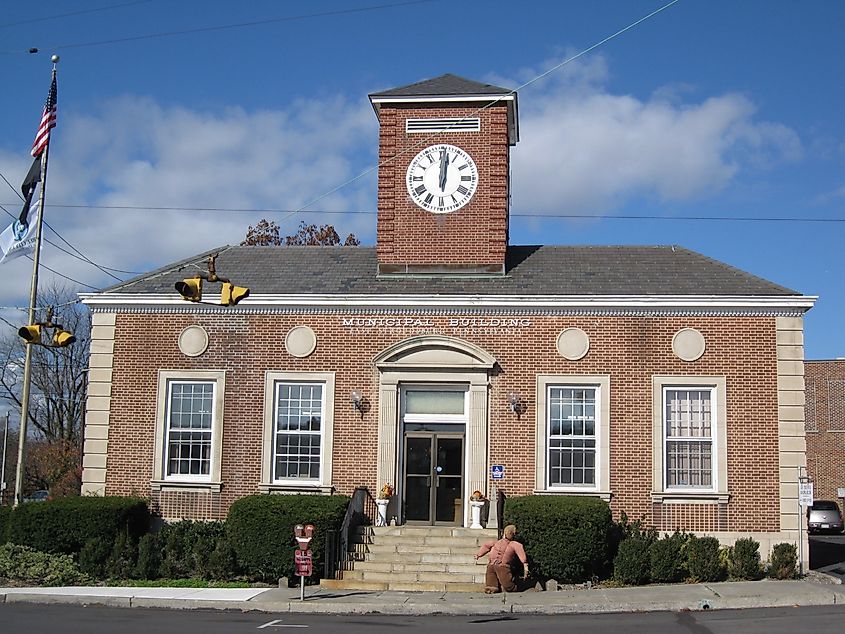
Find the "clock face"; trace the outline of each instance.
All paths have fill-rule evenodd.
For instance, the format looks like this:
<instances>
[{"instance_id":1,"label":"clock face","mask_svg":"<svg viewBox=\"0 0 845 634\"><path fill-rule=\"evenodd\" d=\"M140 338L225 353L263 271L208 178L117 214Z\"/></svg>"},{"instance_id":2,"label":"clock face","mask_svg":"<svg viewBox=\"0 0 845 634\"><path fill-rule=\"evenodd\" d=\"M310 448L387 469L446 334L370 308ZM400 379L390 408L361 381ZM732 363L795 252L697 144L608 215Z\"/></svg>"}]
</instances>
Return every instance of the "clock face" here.
<instances>
[{"instance_id":1,"label":"clock face","mask_svg":"<svg viewBox=\"0 0 845 634\"><path fill-rule=\"evenodd\" d=\"M439 144L428 147L415 156L409 165L406 177L407 190L411 198L419 207L434 213L449 213L461 208L470 201L476 190L478 182L478 171L473 159L464 151L456 146L445 144Z\"/></svg>"}]
</instances>

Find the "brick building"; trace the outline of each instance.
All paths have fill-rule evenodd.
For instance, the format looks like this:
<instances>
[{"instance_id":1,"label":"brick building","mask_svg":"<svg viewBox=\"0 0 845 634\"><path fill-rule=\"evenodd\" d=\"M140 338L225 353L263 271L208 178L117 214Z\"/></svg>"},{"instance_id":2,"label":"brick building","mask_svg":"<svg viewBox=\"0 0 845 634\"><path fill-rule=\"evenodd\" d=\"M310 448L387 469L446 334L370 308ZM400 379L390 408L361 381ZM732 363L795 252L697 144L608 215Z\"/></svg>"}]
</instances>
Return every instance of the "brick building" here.
<instances>
[{"instance_id":1,"label":"brick building","mask_svg":"<svg viewBox=\"0 0 845 634\"><path fill-rule=\"evenodd\" d=\"M401 523L468 525L470 492L594 496L607 500L616 515L623 511L665 530L683 529L717 535L726 542L751 533L764 545L798 538L797 467L804 465L803 315L814 299L680 247L518 246L509 245L509 150L519 140L517 97L504 88L446 76L369 96L380 123L376 247L223 247L217 250L216 272L252 290L236 307L209 303L217 287L205 282L205 303L185 302L173 284L206 268L204 253L84 298L94 315L83 480L86 494L144 494L166 518L222 518L235 498L254 493L349 493L360 484L375 492L386 481L397 488L388 513Z\"/></svg>"},{"instance_id":2,"label":"brick building","mask_svg":"<svg viewBox=\"0 0 845 634\"><path fill-rule=\"evenodd\" d=\"M845 358L835 360L814 360L805 362L805 382L806 390L805 423L807 451L807 472L812 477L814 486L814 498L821 500L837 500L842 508L844 506L841 493L845 490Z\"/></svg>"}]
</instances>

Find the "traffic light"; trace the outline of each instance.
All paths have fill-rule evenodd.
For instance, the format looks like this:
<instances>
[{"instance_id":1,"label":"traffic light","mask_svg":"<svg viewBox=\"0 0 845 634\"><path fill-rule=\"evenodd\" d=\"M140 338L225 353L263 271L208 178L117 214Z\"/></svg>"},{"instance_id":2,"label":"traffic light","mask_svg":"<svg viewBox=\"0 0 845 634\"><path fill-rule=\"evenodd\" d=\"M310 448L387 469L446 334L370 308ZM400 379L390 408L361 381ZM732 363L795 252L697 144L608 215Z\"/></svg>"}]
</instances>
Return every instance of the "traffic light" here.
<instances>
[{"instance_id":1,"label":"traffic light","mask_svg":"<svg viewBox=\"0 0 845 634\"><path fill-rule=\"evenodd\" d=\"M175 283L175 288L185 300L193 302L199 302L202 298L202 278L198 277L188 278Z\"/></svg>"},{"instance_id":2,"label":"traffic light","mask_svg":"<svg viewBox=\"0 0 845 634\"><path fill-rule=\"evenodd\" d=\"M221 300L221 304L225 306L232 306L249 296L250 292L248 288L237 286L229 282L222 282Z\"/></svg>"},{"instance_id":3,"label":"traffic light","mask_svg":"<svg viewBox=\"0 0 845 634\"><path fill-rule=\"evenodd\" d=\"M41 324L34 324L21 327L18 332L19 336L27 343L41 343Z\"/></svg>"},{"instance_id":4,"label":"traffic light","mask_svg":"<svg viewBox=\"0 0 845 634\"><path fill-rule=\"evenodd\" d=\"M70 332L64 330L60 328L56 328L53 338L53 345L60 347L65 347L74 343L76 340L75 336Z\"/></svg>"}]
</instances>

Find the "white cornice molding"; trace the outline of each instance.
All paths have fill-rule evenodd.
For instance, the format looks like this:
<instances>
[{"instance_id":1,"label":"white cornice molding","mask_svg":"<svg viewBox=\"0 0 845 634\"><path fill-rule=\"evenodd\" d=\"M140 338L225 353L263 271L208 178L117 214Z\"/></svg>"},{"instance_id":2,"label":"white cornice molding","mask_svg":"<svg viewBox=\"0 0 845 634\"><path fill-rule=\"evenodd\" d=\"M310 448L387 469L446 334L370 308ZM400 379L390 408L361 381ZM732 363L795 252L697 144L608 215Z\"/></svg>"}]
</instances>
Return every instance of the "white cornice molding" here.
<instances>
[{"instance_id":1,"label":"white cornice molding","mask_svg":"<svg viewBox=\"0 0 845 634\"><path fill-rule=\"evenodd\" d=\"M470 102L511 101L515 101L516 97L513 93L502 93L500 94L470 95L437 95L415 96L373 96L370 99L373 104L382 103L414 103L437 102Z\"/></svg>"},{"instance_id":2,"label":"white cornice molding","mask_svg":"<svg viewBox=\"0 0 845 634\"><path fill-rule=\"evenodd\" d=\"M215 303L189 303L174 294L84 293L79 295L83 302L99 312L105 310L117 311L158 308L163 310L182 309L177 312L205 312L216 310L247 312L273 312L286 309L302 309L323 312L327 309L354 310L464 310L564 311L635 312L684 312L709 313L740 312L744 314L776 313L800 314L812 308L818 296L766 296L624 295L569 295L551 296L497 295L338 295L311 294L291 295L260 294L251 295L235 307L222 307Z\"/></svg>"}]
</instances>

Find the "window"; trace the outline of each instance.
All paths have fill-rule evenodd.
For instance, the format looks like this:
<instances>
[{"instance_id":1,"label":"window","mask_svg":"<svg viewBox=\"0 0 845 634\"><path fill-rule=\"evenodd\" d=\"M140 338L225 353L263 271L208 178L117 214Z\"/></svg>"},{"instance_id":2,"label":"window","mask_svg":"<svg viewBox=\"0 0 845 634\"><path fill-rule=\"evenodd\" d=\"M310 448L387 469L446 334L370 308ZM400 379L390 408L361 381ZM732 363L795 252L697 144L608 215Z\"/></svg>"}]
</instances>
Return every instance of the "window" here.
<instances>
[{"instance_id":1,"label":"window","mask_svg":"<svg viewBox=\"0 0 845 634\"><path fill-rule=\"evenodd\" d=\"M596 432L596 388L570 387L549 387L548 398L549 425L548 429L549 439L548 452L549 486L572 485L595 485Z\"/></svg>"},{"instance_id":2,"label":"window","mask_svg":"<svg viewBox=\"0 0 845 634\"><path fill-rule=\"evenodd\" d=\"M725 503L729 500L727 485L726 379L722 376L652 376L653 396L652 404L653 418L653 478L652 501L662 503L686 503L690 502Z\"/></svg>"},{"instance_id":3,"label":"window","mask_svg":"<svg viewBox=\"0 0 845 634\"><path fill-rule=\"evenodd\" d=\"M225 371L175 371L163 370L159 372L154 465L152 489L160 489L165 486L210 488L219 491L221 486L222 425L225 382Z\"/></svg>"},{"instance_id":4,"label":"window","mask_svg":"<svg viewBox=\"0 0 845 634\"><path fill-rule=\"evenodd\" d=\"M206 477L210 475L214 397L214 382L182 382L172 381L168 383L169 391L168 401L166 477Z\"/></svg>"},{"instance_id":5,"label":"window","mask_svg":"<svg viewBox=\"0 0 845 634\"><path fill-rule=\"evenodd\" d=\"M610 499L609 419L610 415L610 377L606 375L537 375L537 429L536 478L535 491L545 493L585 494Z\"/></svg>"},{"instance_id":6,"label":"window","mask_svg":"<svg viewBox=\"0 0 845 634\"><path fill-rule=\"evenodd\" d=\"M711 489L713 484L713 442L712 389L668 389L664 389L664 419L666 463L665 481L667 488L689 487L694 488Z\"/></svg>"},{"instance_id":7,"label":"window","mask_svg":"<svg viewBox=\"0 0 845 634\"><path fill-rule=\"evenodd\" d=\"M276 401L273 459L273 481L295 478L318 480L320 475L321 439L321 430L324 406L323 399L324 391L322 383L287 383L277 382L276 387Z\"/></svg>"},{"instance_id":8,"label":"window","mask_svg":"<svg viewBox=\"0 0 845 634\"><path fill-rule=\"evenodd\" d=\"M334 374L315 372L280 372L272 371L265 374L264 436L260 490L264 492L283 491L330 493L332 474L331 462L334 403Z\"/></svg>"}]
</instances>

